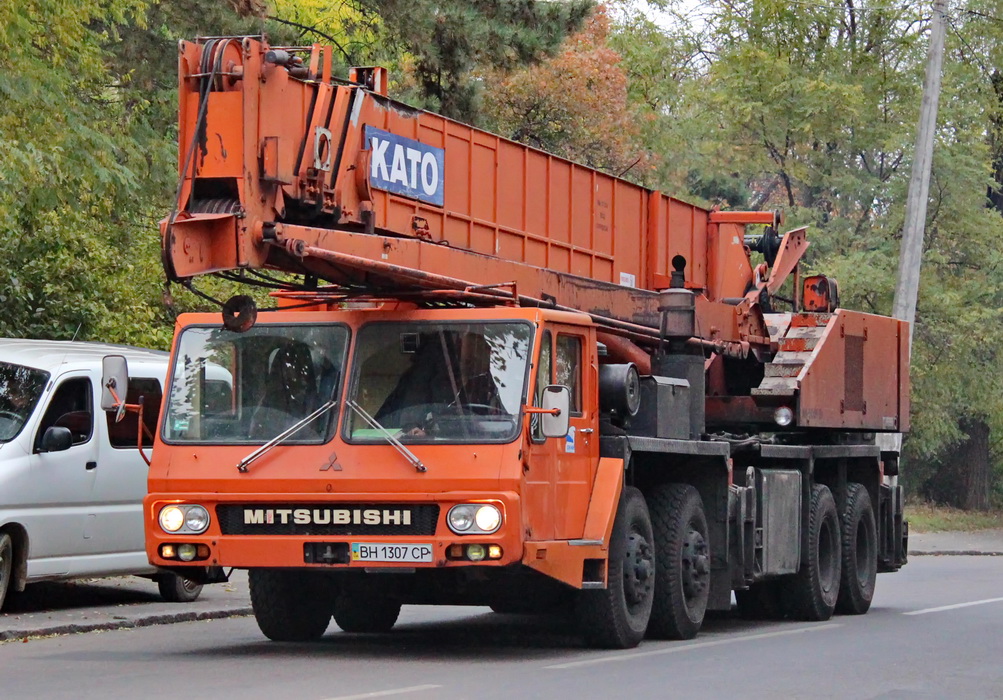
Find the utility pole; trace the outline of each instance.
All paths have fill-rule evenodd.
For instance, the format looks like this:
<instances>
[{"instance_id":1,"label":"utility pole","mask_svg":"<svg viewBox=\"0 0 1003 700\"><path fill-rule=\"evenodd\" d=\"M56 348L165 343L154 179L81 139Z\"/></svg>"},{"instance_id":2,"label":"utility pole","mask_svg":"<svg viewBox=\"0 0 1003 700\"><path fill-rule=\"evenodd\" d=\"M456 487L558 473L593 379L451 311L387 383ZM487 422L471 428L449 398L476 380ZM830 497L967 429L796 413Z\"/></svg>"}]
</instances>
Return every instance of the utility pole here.
<instances>
[{"instance_id":1,"label":"utility pole","mask_svg":"<svg viewBox=\"0 0 1003 700\"><path fill-rule=\"evenodd\" d=\"M936 125L945 39L945 19L947 0L935 0L934 5L922 101L910 181L907 198L896 289L893 306L893 316L910 322L910 349L912 338L912 325L915 320L928 198L931 166Z\"/></svg>"}]
</instances>

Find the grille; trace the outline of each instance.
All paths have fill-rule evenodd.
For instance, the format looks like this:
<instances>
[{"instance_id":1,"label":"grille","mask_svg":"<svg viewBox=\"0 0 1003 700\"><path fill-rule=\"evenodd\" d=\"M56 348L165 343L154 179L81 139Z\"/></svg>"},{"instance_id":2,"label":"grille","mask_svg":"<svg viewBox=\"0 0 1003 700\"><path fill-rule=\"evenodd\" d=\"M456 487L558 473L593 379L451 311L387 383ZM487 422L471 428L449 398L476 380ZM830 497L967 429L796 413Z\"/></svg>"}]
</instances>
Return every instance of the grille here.
<instances>
[{"instance_id":1,"label":"grille","mask_svg":"<svg viewBox=\"0 0 1003 700\"><path fill-rule=\"evenodd\" d=\"M433 536L439 515L439 506L432 504L423 505L372 503L333 504L329 503L311 504L263 504L216 505L216 515L223 535L319 535L352 536L375 535L387 536L406 535Z\"/></svg>"}]
</instances>

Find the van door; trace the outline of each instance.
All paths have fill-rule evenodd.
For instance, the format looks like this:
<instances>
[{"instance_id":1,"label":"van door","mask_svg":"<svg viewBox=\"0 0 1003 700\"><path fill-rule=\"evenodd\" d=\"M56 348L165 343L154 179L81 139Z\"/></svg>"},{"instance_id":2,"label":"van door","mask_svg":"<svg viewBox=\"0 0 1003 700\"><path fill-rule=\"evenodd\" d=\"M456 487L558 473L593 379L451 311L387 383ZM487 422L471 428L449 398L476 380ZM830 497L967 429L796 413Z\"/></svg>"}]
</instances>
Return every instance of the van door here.
<instances>
[{"instance_id":1,"label":"van door","mask_svg":"<svg viewBox=\"0 0 1003 700\"><path fill-rule=\"evenodd\" d=\"M35 506L29 518L25 520L29 541L28 573L30 577L68 573L74 558L95 553L97 545L93 537L96 518L92 495L98 463L98 442L94 434L94 416L95 400L92 381L85 371L68 373L58 378L45 406L33 436L29 462ZM71 447L63 451L48 453L41 451L42 439L47 429L54 426L69 428L73 439Z\"/></svg>"},{"instance_id":2,"label":"van door","mask_svg":"<svg viewBox=\"0 0 1003 700\"><path fill-rule=\"evenodd\" d=\"M106 574L121 571L136 572L149 566L145 550L142 501L147 491L148 468L138 449L140 430L138 414L130 411L117 423L113 412L99 414L97 431L103 446L93 493L95 500L100 503L93 535L104 555L102 566ZM126 403L136 405L142 396L144 407L142 441L148 456L157 426L162 397L161 380L130 375Z\"/></svg>"}]
</instances>

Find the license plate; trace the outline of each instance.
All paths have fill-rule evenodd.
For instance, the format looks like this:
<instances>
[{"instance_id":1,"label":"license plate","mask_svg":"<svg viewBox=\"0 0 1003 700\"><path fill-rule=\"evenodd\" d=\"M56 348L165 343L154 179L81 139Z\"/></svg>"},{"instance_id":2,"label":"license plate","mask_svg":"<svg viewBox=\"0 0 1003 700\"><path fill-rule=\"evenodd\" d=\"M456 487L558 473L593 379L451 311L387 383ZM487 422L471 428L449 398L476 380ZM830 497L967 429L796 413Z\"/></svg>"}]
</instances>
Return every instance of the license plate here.
<instances>
[{"instance_id":1,"label":"license plate","mask_svg":"<svg viewBox=\"0 0 1003 700\"><path fill-rule=\"evenodd\" d=\"M380 562L394 562L421 563L433 561L433 552L431 544L351 543L351 561Z\"/></svg>"}]
</instances>

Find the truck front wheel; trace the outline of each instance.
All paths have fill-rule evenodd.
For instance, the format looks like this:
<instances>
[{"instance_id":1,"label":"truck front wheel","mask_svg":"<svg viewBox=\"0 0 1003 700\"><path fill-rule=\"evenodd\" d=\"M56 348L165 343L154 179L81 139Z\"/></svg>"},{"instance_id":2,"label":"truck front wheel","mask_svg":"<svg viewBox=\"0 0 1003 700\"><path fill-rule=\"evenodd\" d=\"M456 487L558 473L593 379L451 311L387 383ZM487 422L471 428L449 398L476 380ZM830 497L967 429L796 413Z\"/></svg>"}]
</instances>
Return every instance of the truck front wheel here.
<instances>
[{"instance_id":1,"label":"truck front wheel","mask_svg":"<svg viewBox=\"0 0 1003 700\"><path fill-rule=\"evenodd\" d=\"M877 541L875 517L869 493L861 483L847 483L847 497L842 519L842 576L836 610L845 614L863 614L868 611L874 594L877 569Z\"/></svg>"},{"instance_id":2,"label":"truck front wheel","mask_svg":"<svg viewBox=\"0 0 1003 700\"><path fill-rule=\"evenodd\" d=\"M274 641L311 641L319 639L325 632L330 622L336 591L333 582L310 572L264 569L250 569L249 574L249 584L252 609L259 628L265 636Z\"/></svg>"},{"instance_id":3,"label":"truck front wheel","mask_svg":"<svg viewBox=\"0 0 1003 700\"><path fill-rule=\"evenodd\" d=\"M401 611L401 603L390 598L377 595L365 595L344 590L337 598L334 605L333 618L337 625L346 632L355 633L380 633L389 632L395 624Z\"/></svg>"},{"instance_id":4,"label":"truck front wheel","mask_svg":"<svg viewBox=\"0 0 1003 700\"><path fill-rule=\"evenodd\" d=\"M660 484L649 492L648 499L655 538L656 563L655 598L647 636L662 639L690 639L696 636L702 624L708 603L710 584L710 557L708 528L701 497L694 487L684 484Z\"/></svg>"},{"instance_id":5,"label":"truck front wheel","mask_svg":"<svg viewBox=\"0 0 1003 700\"><path fill-rule=\"evenodd\" d=\"M828 487L817 483L812 489L807 527L807 549L800 572L785 580L786 601L791 618L808 621L825 621L832 616L836 603L840 585L841 569L841 549L840 524L834 499Z\"/></svg>"},{"instance_id":6,"label":"truck front wheel","mask_svg":"<svg viewBox=\"0 0 1003 700\"><path fill-rule=\"evenodd\" d=\"M606 590L580 590L576 604L576 612L582 634L590 645L605 648L630 648L636 646L644 637L652 610L655 582L655 554L652 526L647 506L640 491L632 487L624 487L615 519L609 549Z\"/></svg>"}]
</instances>

